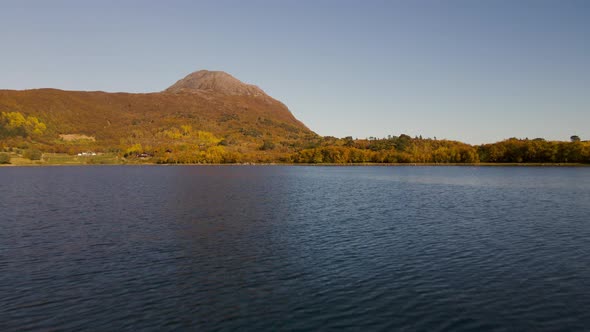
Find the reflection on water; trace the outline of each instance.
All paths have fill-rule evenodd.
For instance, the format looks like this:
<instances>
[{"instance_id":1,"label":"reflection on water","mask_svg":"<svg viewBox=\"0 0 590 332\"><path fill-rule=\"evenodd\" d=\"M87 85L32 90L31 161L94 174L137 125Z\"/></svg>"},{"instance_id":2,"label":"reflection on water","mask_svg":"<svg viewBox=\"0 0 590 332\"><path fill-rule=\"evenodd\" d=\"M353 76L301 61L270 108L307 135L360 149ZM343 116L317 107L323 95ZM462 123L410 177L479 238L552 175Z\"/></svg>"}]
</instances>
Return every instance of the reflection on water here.
<instances>
[{"instance_id":1,"label":"reflection on water","mask_svg":"<svg viewBox=\"0 0 590 332\"><path fill-rule=\"evenodd\" d=\"M320 328L390 330L585 330L590 323L590 264L587 240L590 236L590 168L397 167L158 167L110 167L0 168L0 296L0 330L86 329L91 330L231 330L289 329L315 330Z\"/></svg>"}]
</instances>

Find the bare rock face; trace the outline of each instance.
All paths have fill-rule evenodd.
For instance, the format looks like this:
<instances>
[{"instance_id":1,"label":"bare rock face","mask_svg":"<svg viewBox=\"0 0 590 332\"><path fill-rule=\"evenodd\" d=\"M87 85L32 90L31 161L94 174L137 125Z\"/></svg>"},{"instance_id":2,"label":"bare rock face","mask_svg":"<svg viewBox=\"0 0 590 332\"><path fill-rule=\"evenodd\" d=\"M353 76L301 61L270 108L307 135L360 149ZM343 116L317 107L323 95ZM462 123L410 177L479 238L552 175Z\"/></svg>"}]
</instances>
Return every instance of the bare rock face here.
<instances>
[{"instance_id":1,"label":"bare rock face","mask_svg":"<svg viewBox=\"0 0 590 332\"><path fill-rule=\"evenodd\" d=\"M201 70L190 74L165 90L165 92L173 93L194 92L205 91L214 92L226 95L243 96L266 96L263 90L254 85L244 83L232 76L222 71L215 71Z\"/></svg>"}]
</instances>

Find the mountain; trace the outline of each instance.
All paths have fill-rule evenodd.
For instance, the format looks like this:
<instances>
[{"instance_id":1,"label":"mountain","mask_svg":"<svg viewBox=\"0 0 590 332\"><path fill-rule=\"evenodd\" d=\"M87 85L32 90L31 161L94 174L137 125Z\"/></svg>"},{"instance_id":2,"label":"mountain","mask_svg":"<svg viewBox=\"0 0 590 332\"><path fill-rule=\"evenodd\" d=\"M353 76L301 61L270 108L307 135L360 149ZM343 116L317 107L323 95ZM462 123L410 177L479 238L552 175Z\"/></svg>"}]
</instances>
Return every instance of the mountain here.
<instances>
[{"instance_id":1,"label":"mountain","mask_svg":"<svg viewBox=\"0 0 590 332\"><path fill-rule=\"evenodd\" d=\"M216 92L225 95L269 97L261 89L254 85L246 84L240 81L234 77L222 71L215 71L202 70L189 74L164 91L167 92L174 93L207 91L210 92Z\"/></svg>"},{"instance_id":2,"label":"mountain","mask_svg":"<svg viewBox=\"0 0 590 332\"><path fill-rule=\"evenodd\" d=\"M0 112L9 113L18 112L25 117L34 117L48 128L42 134L18 135L6 130L4 136L0 132L0 145L33 145L43 150L74 153L87 149L123 152L140 145L142 150L159 151L185 151L205 150L216 146L218 150L244 155L246 159L274 159L290 153L298 146L317 135L296 119L284 104L269 96L256 86L244 83L224 72L202 70L190 74L162 92L150 93L118 93L75 91L66 91L54 89L14 90L0 90ZM3 126L8 126L6 118Z\"/></svg>"}]
</instances>

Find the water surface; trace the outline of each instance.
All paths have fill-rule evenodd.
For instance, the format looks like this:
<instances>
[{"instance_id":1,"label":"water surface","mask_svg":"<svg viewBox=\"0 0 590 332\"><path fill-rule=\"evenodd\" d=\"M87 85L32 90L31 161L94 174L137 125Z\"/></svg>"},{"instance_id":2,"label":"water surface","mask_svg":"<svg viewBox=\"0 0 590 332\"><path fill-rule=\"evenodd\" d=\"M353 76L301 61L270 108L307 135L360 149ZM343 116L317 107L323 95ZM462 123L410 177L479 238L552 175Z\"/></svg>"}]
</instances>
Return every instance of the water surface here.
<instances>
[{"instance_id":1,"label":"water surface","mask_svg":"<svg viewBox=\"0 0 590 332\"><path fill-rule=\"evenodd\" d=\"M253 167L90 166L78 167L0 168L0 330L197 330L201 331L346 329L433 331L581 331L590 329L590 168L468 167Z\"/></svg>"}]
</instances>

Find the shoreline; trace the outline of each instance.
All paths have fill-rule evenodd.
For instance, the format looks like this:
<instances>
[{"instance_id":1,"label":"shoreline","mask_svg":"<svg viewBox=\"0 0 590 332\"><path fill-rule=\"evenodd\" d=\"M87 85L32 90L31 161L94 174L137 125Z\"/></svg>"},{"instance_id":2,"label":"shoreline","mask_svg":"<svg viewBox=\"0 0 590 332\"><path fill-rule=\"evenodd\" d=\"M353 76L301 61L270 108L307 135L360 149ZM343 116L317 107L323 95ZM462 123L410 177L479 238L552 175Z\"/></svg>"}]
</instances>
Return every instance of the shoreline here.
<instances>
[{"instance_id":1,"label":"shoreline","mask_svg":"<svg viewBox=\"0 0 590 332\"><path fill-rule=\"evenodd\" d=\"M20 164L0 164L0 168L5 167L9 168L18 167L45 167L94 166L303 166L326 167L434 167L528 167L590 167L590 164L574 163L257 163L250 162L246 163L186 163L169 164L147 163L107 163L103 164L81 163L42 163Z\"/></svg>"}]
</instances>

